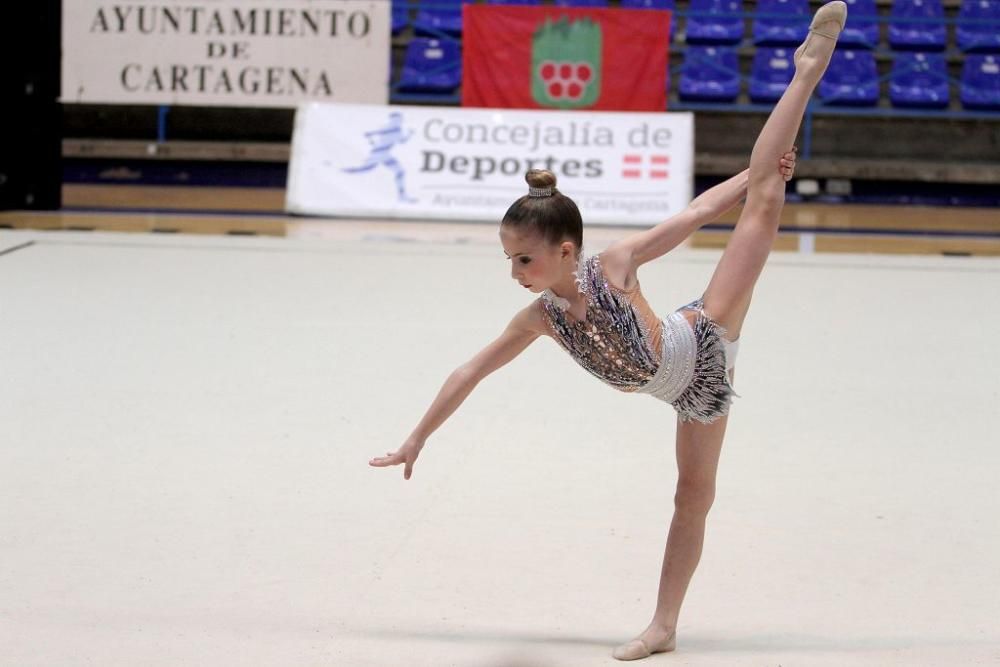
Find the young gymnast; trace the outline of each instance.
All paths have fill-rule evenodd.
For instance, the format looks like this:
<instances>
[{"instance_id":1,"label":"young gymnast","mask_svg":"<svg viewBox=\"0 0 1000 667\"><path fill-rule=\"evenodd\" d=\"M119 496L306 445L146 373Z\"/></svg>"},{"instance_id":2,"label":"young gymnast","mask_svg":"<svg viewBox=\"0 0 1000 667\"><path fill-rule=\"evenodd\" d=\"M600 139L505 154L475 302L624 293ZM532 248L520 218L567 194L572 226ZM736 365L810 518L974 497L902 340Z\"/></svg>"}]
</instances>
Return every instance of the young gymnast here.
<instances>
[{"instance_id":1,"label":"young gymnast","mask_svg":"<svg viewBox=\"0 0 1000 667\"><path fill-rule=\"evenodd\" d=\"M530 192L511 205L500 225L500 241L512 262L511 277L540 297L516 314L501 336L452 373L413 433L399 449L368 461L376 467L404 464L404 479L408 479L427 438L450 416L483 378L512 360L540 335L551 336L589 372L620 391L646 393L672 404L678 415L676 446L678 475L674 512L668 534L654 615L646 630L612 652L615 659L632 660L675 649L678 612L702 551L707 514L715 497L716 472L733 393L733 368L738 340L755 285L776 238L786 181L795 162L791 148L810 96L825 71L846 18L846 3L836 0L821 7L814 16L806 40L794 54L795 76L768 118L752 150L749 169L701 194L683 211L652 228L619 240L598 255L587 257L582 251L582 220L575 203L555 189L555 177L550 172L533 170L527 176ZM747 198L736 226L703 296L662 319L657 318L641 293L636 273L640 266L668 252L699 227L715 219L742 199Z\"/></svg>"}]
</instances>

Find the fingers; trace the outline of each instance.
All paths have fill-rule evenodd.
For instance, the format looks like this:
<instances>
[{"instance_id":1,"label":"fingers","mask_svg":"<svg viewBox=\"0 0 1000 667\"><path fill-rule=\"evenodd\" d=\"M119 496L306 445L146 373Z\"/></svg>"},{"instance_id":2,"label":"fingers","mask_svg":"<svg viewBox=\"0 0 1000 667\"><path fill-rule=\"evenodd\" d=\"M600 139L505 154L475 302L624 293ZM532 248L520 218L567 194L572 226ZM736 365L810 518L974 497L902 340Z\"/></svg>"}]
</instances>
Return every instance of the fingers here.
<instances>
[{"instance_id":1,"label":"fingers","mask_svg":"<svg viewBox=\"0 0 1000 667\"><path fill-rule=\"evenodd\" d=\"M783 178L787 183L793 176L796 163L796 155L797 147L793 146L791 150L785 153L779 160L779 170Z\"/></svg>"},{"instance_id":2,"label":"fingers","mask_svg":"<svg viewBox=\"0 0 1000 667\"><path fill-rule=\"evenodd\" d=\"M416 457L408 458L400 452L387 452L386 456L373 458L369 460L369 465L375 467L384 467L392 465L397 465L405 462L404 473L404 479L408 480L412 476L413 464Z\"/></svg>"},{"instance_id":3,"label":"fingers","mask_svg":"<svg viewBox=\"0 0 1000 667\"><path fill-rule=\"evenodd\" d=\"M403 460L402 456L398 456L393 452L388 452L386 456L381 457L377 457L370 459L369 464L378 467L383 467L391 465L396 465L402 462Z\"/></svg>"}]
</instances>

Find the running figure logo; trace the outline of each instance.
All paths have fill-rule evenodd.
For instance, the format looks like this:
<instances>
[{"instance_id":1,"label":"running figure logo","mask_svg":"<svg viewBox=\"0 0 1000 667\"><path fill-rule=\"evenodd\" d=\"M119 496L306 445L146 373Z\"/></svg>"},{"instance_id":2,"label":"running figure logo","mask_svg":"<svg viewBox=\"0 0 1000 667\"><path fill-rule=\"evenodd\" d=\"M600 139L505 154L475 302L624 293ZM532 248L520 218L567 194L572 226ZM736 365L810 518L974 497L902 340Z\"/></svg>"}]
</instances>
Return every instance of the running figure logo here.
<instances>
[{"instance_id":1,"label":"running figure logo","mask_svg":"<svg viewBox=\"0 0 1000 667\"><path fill-rule=\"evenodd\" d=\"M405 143L412 134L412 129L404 132L402 112L394 112L389 115L389 120L387 125L379 129L366 132L365 136L371 146L371 152L362 165L341 170L348 173L357 173L369 171L381 165L386 167L395 174L398 200L402 202L414 203L418 200L407 195L405 191L405 172L403 168L390 152L395 145Z\"/></svg>"}]
</instances>

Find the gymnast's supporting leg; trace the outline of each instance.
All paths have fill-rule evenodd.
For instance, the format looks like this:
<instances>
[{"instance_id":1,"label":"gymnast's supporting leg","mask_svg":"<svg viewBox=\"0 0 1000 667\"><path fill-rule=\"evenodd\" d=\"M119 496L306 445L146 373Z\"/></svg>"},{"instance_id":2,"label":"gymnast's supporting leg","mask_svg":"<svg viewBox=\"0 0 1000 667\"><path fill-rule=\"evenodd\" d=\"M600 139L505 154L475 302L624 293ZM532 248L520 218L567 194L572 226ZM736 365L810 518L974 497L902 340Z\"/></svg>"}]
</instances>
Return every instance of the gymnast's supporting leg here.
<instances>
[{"instance_id":1,"label":"gymnast's supporting leg","mask_svg":"<svg viewBox=\"0 0 1000 667\"><path fill-rule=\"evenodd\" d=\"M670 525L662 565L654 616L648 627L639 635L640 643L634 640L623 645L614 652L614 657L625 660L640 658L652 652L673 650L675 643L675 631L681 606L691 579L700 560L705 534L706 519L715 497L715 482L722 444L729 416L724 416L709 424L677 421L676 448L678 481L674 499L674 513Z\"/></svg>"},{"instance_id":2,"label":"gymnast's supporting leg","mask_svg":"<svg viewBox=\"0 0 1000 667\"><path fill-rule=\"evenodd\" d=\"M792 81L770 115L754 146L751 158L747 201L732 236L704 295L704 311L727 330L730 341L738 338L754 287L774 242L784 200L785 182L773 165L793 144L808 101L827 67L846 14L844 2L834 1L817 11L806 41L796 52L796 72ZM678 476L674 515L670 525L661 573L656 609L651 623L638 638L617 648L613 657L626 660L644 657L652 652L673 650L678 617L685 593L701 556L706 518L714 500L716 474L728 415L708 424L678 421L676 448Z\"/></svg>"},{"instance_id":3,"label":"gymnast's supporting leg","mask_svg":"<svg viewBox=\"0 0 1000 667\"><path fill-rule=\"evenodd\" d=\"M716 475L723 441L728 421L728 414L709 424L677 421L676 448L678 481L674 499L674 512L669 529L662 567L654 622L661 627L676 628L680 608L690 581L701 556L707 516L715 498Z\"/></svg>"}]
</instances>

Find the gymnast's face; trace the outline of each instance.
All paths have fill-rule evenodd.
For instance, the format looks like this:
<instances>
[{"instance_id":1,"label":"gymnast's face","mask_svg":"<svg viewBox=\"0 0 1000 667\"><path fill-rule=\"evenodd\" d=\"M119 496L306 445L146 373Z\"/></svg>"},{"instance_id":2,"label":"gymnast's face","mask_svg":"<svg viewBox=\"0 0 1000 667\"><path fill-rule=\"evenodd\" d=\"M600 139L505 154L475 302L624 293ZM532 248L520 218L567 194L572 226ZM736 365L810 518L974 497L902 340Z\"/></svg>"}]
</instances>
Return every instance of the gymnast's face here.
<instances>
[{"instance_id":1,"label":"gymnast's face","mask_svg":"<svg viewBox=\"0 0 1000 667\"><path fill-rule=\"evenodd\" d=\"M575 246L567 240L557 244L549 243L536 234L519 230L508 225L501 225L499 234L504 253L511 263L511 277L523 287L534 293L539 293L554 285L565 281L576 267Z\"/></svg>"}]
</instances>

